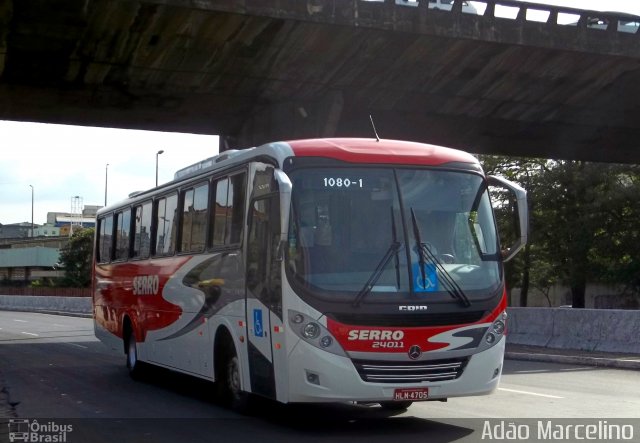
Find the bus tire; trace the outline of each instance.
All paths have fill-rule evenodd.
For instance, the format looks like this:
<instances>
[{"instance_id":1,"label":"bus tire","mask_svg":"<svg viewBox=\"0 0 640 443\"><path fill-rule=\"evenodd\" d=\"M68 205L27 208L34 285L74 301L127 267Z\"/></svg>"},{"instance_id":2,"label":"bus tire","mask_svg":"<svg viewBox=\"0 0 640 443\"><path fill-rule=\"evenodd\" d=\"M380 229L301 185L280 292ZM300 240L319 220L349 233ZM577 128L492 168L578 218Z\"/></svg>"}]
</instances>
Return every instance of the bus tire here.
<instances>
[{"instance_id":1,"label":"bus tire","mask_svg":"<svg viewBox=\"0 0 640 443\"><path fill-rule=\"evenodd\" d=\"M384 409L392 411L402 411L406 410L411 406L413 402L411 401L390 401L386 402L380 402L380 406Z\"/></svg>"},{"instance_id":2,"label":"bus tire","mask_svg":"<svg viewBox=\"0 0 640 443\"><path fill-rule=\"evenodd\" d=\"M144 370L144 363L138 360L137 340L136 339L135 334L130 328L127 335L126 344L126 364L129 374L133 380L141 380Z\"/></svg>"},{"instance_id":3,"label":"bus tire","mask_svg":"<svg viewBox=\"0 0 640 443\"><path fill-rule=\"evenodd\" d=\"M219 401L225 406L241 414L248 414L250 411L250 394L241 390L241 376L238 356L233 345L228 343L217 357L220 357L216 372L219 377L216 382L216 394Z\"/></svg>"}]
</instances>

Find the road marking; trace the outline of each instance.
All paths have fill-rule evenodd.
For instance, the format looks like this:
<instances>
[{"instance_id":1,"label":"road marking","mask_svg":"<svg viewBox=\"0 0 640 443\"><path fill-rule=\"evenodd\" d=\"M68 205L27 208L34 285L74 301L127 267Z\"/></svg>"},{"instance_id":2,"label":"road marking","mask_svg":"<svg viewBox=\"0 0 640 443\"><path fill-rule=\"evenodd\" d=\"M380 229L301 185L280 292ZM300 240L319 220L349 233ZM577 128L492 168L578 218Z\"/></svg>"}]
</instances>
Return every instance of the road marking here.
<instances>
[{"instance_id":1,"label":"road marking","mask_svg":"<svg viewBox=\"0 0 640 443\"><path fill-rule=\"evenodd\" d=\"M578 367L566 368L554 369L554 371L562 371L566 372L571 371L588 371L593 370L593 368L588 366L583 366L585 367ZM548 369L540 369L538 370L524 370L514 371L514 373L523 374L546 373L552 371Z\"/></svg>"},{"instance_id":2,"label":"road marking","mask_svg":"<svg viewBox=\"0 0 640 443\"><path fill-rule=\"evenodd\" d=\"M14 323L15 322L27 323L27 321L19 319L13 319Z\"/></svg>"},{"instance_id":3,"label":"road marking","mask_svg":"<svg viewBox=\"0 0 640 443\"><path fill-rule=\"evenodd\" d=\"M88 347L86 346L81 345L73 343L63 343L67 345L73 346L84 349L88 349Z\"/></svg>"},{"instance_id":4,"label":"road marking","mask_svg":"<svg viewBox=\"0 0 640 443\"><path fill-rule=\"evenodd\" d=\"M498 388L498 390L507 392L523 394L537 396L548 398L563 399L564 397L547 394L544 394L527 391L516 390L504 388Z\"/></svg>"},{"instance_id":5,"label":"road marking","mask_svg":"<svg viewBox=\"0 0 640 443\"><path fill-rule=\"evenodd\" d=\"M62 327L67 327L67 325L65 325L54 323L53 326Z\"/></svg>"},{"instance_id":6,"label":"road marking","mask_svg":"<svg viewBox=\"0 0 640 443\"><path fill-rule=\"evenodd\" d=\"M23 334L27 335L34 336L38 337L39 335L34 333L26 332L20 332Z\"/></svg>"},{"instance_id":7,"label":"road marking","mask_svg":"<svg viewBox=\"0 0 640 443\"><path fill-rule=\"evenodd\" d=\"M593 370L593 368L591 367L577 367L573 368L560 368L559 371L566 372L584 371Z\"/></svg>"}]
</instances>

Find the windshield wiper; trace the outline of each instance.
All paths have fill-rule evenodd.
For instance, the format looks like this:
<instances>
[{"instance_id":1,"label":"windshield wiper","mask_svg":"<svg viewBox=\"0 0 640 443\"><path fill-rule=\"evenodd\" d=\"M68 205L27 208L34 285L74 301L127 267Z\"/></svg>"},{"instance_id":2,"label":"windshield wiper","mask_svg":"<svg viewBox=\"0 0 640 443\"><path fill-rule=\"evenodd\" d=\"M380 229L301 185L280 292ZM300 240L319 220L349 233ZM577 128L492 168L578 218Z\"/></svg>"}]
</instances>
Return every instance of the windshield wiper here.
<instances>
[{"instance_id":1,"label":"windshield wiper","mask_svg":"<svg viewBox=\"0 0 640 443\"><path fill-rule=\"evenodd\" d=\"M396 282L396 286L399 291L400 287L400 268L399 257L396 250L395 257L395 262ZM394 215L393 206L391 206L391 212L392 234L392 239L393 243L398 243L396 227Z\"/></svg>"},{"instance_id":2,"label":"windshield wiper","mask_svg":"<svg viewBox=\"0 0 640 443\"><path fill-rule=\"evenodd\" d=\"M422 286L426 288L426 276L425 265L426 267L425 252L422 247L424 244L421 239L421 235L417 221L413 208L411 208L411 213L414 236L416 240L418 246L417 250L419 258L419 265L422 281Z\"/></svg>"},{"instance_id":3,"label":"windshield wiper","mask_svg":"<svg viewBox=\"0 0 640 443\"><path fill-rule=\"evenodd\" d=\"M446 270L442 264L426 245L422 243L421 247L441 274L441 280L449 293L452 297L460 301L463 306L467 307L471 306L471 303L467 296L457 283Z\"/></svg>"},{"instance_id":4,"label":"windshield wiper","mask_svg":"<svg viewBox=\"0 0 640 443\"><path fill-rule=\"evenodd\" d=\"M385 268L393 256L397 254L402 244L394 240L391 244L383 257L363 287L355 297L352 303L353 307L358 307L363 298L369 294L382 274Z\"/></svg>"},{"instance_id":5,"label":"windshield wiper","mask_svg":"<svg viewBox=\"0 0 640 443\"><path fill-rule=\"evenodd\" d=\"M441 280L447 291L453 298L460 301L463 306L467 307L471 306L471 302L460 287L425 243L422 242L420 230L414 210L411 207L411 213L414 235L416 239L419 259L419 265L423 286L426 287L426 275L425 266L427 257L441 275Z\"/></svg>"}]
</instances>

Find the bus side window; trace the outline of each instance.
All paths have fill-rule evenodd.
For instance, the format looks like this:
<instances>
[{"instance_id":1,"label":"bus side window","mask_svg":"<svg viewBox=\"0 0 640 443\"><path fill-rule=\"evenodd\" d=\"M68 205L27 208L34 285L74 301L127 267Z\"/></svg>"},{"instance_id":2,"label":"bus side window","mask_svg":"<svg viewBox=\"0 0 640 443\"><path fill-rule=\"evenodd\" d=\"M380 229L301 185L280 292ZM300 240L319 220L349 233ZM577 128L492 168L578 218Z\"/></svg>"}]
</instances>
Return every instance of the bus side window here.
<instances>
[{"instance_id":1,"label":"bus side window","mask_svg":"<svg viewBox=\"0 0 640 443\"><path fill-rule=\"evenodd\" d=\"M99 246L98 262L108 262L111 260L112 252L113 230L113 217L114 216L110 215L105 217L100 220L100 225Z\"/></svg>"},{"instance_id":2,"label":"bus side window","mask_svg":"<svg viewBox=\"0 0 640 443\"><path fill-rule=\"evenodd\" d=\"M242 239L242 231L244 219L244 212L246 193L246 173L241 173L220 179L215 182L215 197L214 208L212 212L212 225L211 230L212 246L226 246L240 243Z\"/></svg>"},{"instance_id":3,"label":"bus side window","mask_svg":"<svg viewBox=\"0 0 640 443\"><path fill-rule=\"evenodd\" d=\"M116 214L116 239L115 260L125 260L129 258L130 237L131 217L131 209L127 209Z\"/></svg>"},{"instance_id":4,"label":"bus side window","mask_svg":"<svg viewBox=\"0 0 640 443\"><path fill-rule=\"evenodd\" d=\"M203 251L205 247L207 228L207 221L209 205L208 206L209 198L209 182L202 185L197 187L196 187L194 195L194 216L192 234L192 240L191 247L192 251Z\"/></svg>"},{"instance_id":5,"label":"bus side window","mask_svg":"<svg viewBox=\"0 0 640 443\"><path fill-rule=\"evenodd\" d=\"M135 232L133 252L132 256L135 258L148 258L150 254L150 247L151 239L150 234L151 230L152 210L152 205L150 201L142 205L135 208L134 232Z\"/></svg>"},{"instance_id":6,"label":"bus side window","mask_svg":"<svg viewBox=\"0 0 640 443\"><path fill-rule=\"evenodd\" d=\"M182 200L183 202L182 217L181 241L180 252L189 252L191 247L191 237L193 221L193 204L194 190L190 189L182 192Z\"/></svg>"},{"instance_id":7,"label":"bus side window","mask_svg":"<svg viewBox=\"0 0 640 443\"><path fill-rule=\"evenodd\" d=\"M172 255L175 251L175 247L177 231L176 227L177 219L176 215L178 196L174 194L164 198L157 200L157 215L156 219L157 223L156 238L156 255Z\"/></svg>"},{"instance_id":8,"label":"bus side window","mask_svg":"<svg viewBox=\"0 0 640 443\"><path fill-rule=\"evenodd\" d=\"M245 198L246 190L246 173L241 173L230 177L229 197L230 207L227 216L227 235L225 240L227 244L237 244L241 242L242 238L242 231L244 219Z\"/></svg>"},{"instance_id":9,"label":"bus side window","mask_svg":"<svg viewBox=\"0 0 640 443\"><path fill-rule=\"evenodd\" d=\"M219 179L215 184L215 199L213 213L212 228L212 233L211 237L213 246L219 246L224 245L226 226L226 221L227 219L226 214L228 210L227 204L228 198L228 186L229 182L228 178Z\"/></svg>"},{"instance_id":10,"label":"bus side window","mask_svg":"<svg viewBox=\"0 0 640 443\"><path fill-rule=\"evenodd\" d=\"M199 252L203 251L205 245L208 202L208 184L204 184L194 188L184 191L183 192L182 230L181 243L181 252Z\"/></svg>"}]
</instances>

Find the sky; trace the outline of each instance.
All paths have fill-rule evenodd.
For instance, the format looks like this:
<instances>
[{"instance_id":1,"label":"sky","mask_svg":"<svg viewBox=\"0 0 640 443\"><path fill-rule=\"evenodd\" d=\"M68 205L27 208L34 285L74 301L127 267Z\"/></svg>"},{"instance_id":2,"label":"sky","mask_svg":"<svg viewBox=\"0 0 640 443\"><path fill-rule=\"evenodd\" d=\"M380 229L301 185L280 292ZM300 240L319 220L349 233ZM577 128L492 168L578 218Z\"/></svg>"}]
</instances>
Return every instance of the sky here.
<instances>
[{"instance_id":1,"label":"sky","mask_svg":"<svg viewBox=\"0 0 640 443\"><path fill-rule=\"evenodd\" d=\"M34 224L45 224L47 212L72 212L72 201L86 205L104 205L105 191L105 173L107 177L107 202L111 204L123 199L131 192L149 189L155 185L155 173L156 151L165 150L158 158L159 184L172 180L174 171L218 153L218 137L201 135L70 126L16 122L0 121L1 160L0 165L0 224L31 222L31 201L33 185L33 200ZM640 15L640 0L541 0L536 2L585 9L625 12Z\"/></svg>"},{"instance_id":2,"label":"sky","mask_svg":"<svg viewBox=\"0 0 640 443\"><path fill-rule=\"evenodd\" d=\"M0 165L0 224L31 222L31 193L33 185L33 200L34 224L41 225L46 222L48 212L72 212L72 206L105 205L105 175L107 179L107 203L112 204L127 197L131 192L145 190L155 186L156 153L160 150L165 151L158 156L158 183L162 184L172 180L176 170L218 154L218 137L202 135L59 125L35 123L0 121L1 160Z\"/></svg>"}]
</instances>

